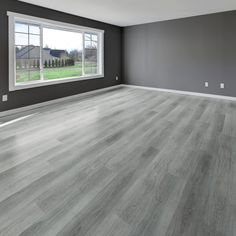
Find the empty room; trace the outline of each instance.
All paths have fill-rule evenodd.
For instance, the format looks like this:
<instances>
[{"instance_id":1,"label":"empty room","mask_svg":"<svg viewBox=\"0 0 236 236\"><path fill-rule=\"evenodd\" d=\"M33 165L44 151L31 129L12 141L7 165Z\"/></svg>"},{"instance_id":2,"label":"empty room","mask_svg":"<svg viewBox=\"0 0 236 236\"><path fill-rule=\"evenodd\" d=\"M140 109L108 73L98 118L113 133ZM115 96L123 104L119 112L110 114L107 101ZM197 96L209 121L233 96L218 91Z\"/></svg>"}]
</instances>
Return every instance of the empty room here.
<instances>
[{"instance_id":1,"label":"empty room","mask_svg":"<svg viewBox=\"0 0 236 236\"><path fill-rule=\"evenodd\" d=\"M236 236L236 0L121 0L117 1L107 0L94 1L90 0L0 0L0 236Z\"/></svg>"}]
</instances>

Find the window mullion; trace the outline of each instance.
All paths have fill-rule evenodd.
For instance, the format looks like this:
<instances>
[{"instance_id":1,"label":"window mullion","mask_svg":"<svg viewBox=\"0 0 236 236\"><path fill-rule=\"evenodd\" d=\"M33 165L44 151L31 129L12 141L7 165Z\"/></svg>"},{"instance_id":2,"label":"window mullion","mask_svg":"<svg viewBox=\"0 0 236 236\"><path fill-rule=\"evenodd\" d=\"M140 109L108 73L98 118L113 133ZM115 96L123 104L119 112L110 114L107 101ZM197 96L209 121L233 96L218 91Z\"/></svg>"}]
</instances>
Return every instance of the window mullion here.
<instances>
[{"instance_id":1,"label":"window mullion","mask_svg":"<svg viewBox=\"0 0 236 236\"><path fill-rule=\"evenodd\" d=\"M86 75L85 74L85 34L83 31L82 39L82 43L83 47L82 52L82 76Z\"/></svg>"},{"instance_id":2,"label":"window mullion","mask_svg":"<svg viewBox=\"0 0 236 236\"><path fill-rule=\"evenodd\" d=\"M100 40L101 35L99 35L101 34L97 35L97 74L100 74L101 72L101 67L100 69L101 63L100 65L101 57L100 59L101 52L100 54L101 47L100 46L101 38Z\"/></svg>"},{"instance_id":3,"label":"window mullion","mask_svg":"<svg viewBox=\"0 0 236 236\"><path fill-rule=\"evenodd\" d=\"M28 73L28 80L30 80L31 72L30 73L31 68L31 64L29 52L28 50L27 60L28 62L28 68L29 66L28 70L27 75ZM29 23L27 27L28 27L28 48L30 44L30 28Z\"/></svg>"},{"instance_id":4,"label":"window mullion","mask_svg":"<svg viewBox=\"0 0 236 236\"><path fill-rule=\"evenodd\" d=\"M42 56L43 52L42 54L43 46L43 27L44 26L40 25L40 51L39 49L40 53L40 80L44 80L43 71L44 70L43 65L43 54Z\"/></svg>"}]
</instances>

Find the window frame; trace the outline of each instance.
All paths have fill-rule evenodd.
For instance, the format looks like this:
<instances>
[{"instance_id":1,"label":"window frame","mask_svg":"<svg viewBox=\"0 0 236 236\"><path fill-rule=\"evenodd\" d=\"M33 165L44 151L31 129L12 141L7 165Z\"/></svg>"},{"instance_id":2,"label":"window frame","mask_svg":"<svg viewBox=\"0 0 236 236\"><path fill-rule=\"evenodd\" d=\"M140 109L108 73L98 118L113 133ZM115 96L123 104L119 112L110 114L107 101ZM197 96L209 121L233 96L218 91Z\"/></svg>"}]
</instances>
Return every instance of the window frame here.
<instances>
[{"instance_id":1,"label":"window frame","mask_svg":"<svg viewBox=\"0 0 236 236\"><path fill-rule=\"evenodd\" d=\"M78 81L87 80L91 79L104 78L104 35L105 31L103 30L81 26L52 20L37 17L11 12L7 12L9 19L9 91L12 91L38 87L64 83ZM41 39L40 42L40 54L42 54L42 48L43 38L42 31L43 27L73 32L82 33L83 42L83 46L82 55L83 59L82 63L84 64L85 40L85 33L96 33L98 36L98 49L97 47L98 55L98 73L93 75L94 74L86 75L84 72L84 65L82 68L82 76L63 78L56 79L50 80L41 80L25 82L16 83L16 64L15 41L15 22L21 22L23 23L40 25L40 34ZM42 69L42 58L40 61L40 72Z\"/></svg>"}]
</instances>

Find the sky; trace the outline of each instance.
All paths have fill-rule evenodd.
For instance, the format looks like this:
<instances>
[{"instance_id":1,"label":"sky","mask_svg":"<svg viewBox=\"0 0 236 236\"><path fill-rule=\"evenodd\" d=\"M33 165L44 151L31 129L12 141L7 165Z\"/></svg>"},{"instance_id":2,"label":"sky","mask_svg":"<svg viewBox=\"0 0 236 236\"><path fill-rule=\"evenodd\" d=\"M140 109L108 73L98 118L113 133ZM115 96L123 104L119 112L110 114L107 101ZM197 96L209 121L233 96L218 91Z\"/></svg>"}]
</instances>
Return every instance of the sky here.
<instances>
[{"instance_id":1,"label":"sky","mask_svg":"<svg viewBox=\"0 0 236 236\"><path fill-rule=\"evenodd\" d=\"M76 49L80 51L83 47L82 40L82 34L80 33L66 31L47 28L43 28L43 47L47 46L52 49L60 49L70 51ZM16 33L15 42L16 45L32 45L39 46L40 44L40 38L39 33L40 35L39 27L20 23L16 23L15 28ZM29 38L28 37L28 33L30 33Z\"/></svg>"},{"instance_id":2,"label":"sky","mask_svg":"<svg viewBox=\"0 0 236 236\"><path fill-rule=\"evenodd\" d=\"M75 49L80 50L82 50L82 34L78 33L71 32L58 30L46 28L44 28L43 31L43 46L45 47L47 46L52 49L61 49L70 51Z\"/></svg>"}]
</instances>

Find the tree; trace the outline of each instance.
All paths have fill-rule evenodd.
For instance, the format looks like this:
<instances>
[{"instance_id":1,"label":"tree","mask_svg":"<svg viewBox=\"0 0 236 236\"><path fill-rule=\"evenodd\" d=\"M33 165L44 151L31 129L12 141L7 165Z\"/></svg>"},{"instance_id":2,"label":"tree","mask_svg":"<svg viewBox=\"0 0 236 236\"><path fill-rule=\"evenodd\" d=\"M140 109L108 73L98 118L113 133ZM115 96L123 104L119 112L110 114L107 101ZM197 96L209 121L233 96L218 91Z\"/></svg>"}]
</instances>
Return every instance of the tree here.
<instances>
[{"instance_id":1,"label":"tree","mask_svg":"<svg viewBox=\"0 0 236 236\"><path fill-rule=\"evenodd\" d=\"M20 50L20 48L18 47L16 47L16 55Z\"/></svg>"},{"instance_id":2,"label":"tree","mask_svg":"<svg viewBox=\"0 0 236 236\"><path fill-rule=\"evenodd\" d=\"M56 59L55 62L55 66L58 67L58 59Z\"/></svg>"},{"instance_id":3,"label":"tree","mask_svg":"<svg viewBox=\"0 0 236 236\"><path fill-rule=\"evenodd\" d=\"M62 59L61 64L62 67L66 66L65 65L64 59Z\"/></svg>"},{"instance_id":4,"label":"tree","mask_svg":"<svg viewBox=\"0 0 236 236\"><path fill-rule=\"evenodd\" d=\"M75 61L72 59L67 59L66 61L66 65L69 66L74 66L75 65Z\"/></svg>"},{"instance_id":5,"label":"tree","mask_svg":"<svg viewBox=\"0 0 236 236\"><path fill-rule=\"evenodd\" d=\"M55 65L55 61L53 59L52 61L52 67L56 66Z\"/></svg>"},{"instance_id":6,"label":"tree","mask_svg":"<svg viewBox=\"0 0 236 236\"><path fill-rule=\"evenodd\" d=\"M51 67L51 60L49 59L48 63L48 67Z\"/></svg>"},{"instance_id":7,"label":"tree","mask_svg":"<svg viewBox=\"0 0 236 236\"><path fill-rule=\"evenodd\" d=\"M82 57L82 52L79 52L79 51L75 49L75 50L70 51L69 56L69 57L75 61L81 60L80 59L81 55Z\"/></svg>"},{"instance_id":8,"label":"tree","mask_svg":"<svg viewBox=\"0 0 236 236\"><path fill-rule=\"evenodd\" d=\"M37 63L37 68L40 68L40 60L38 58Z\"/></svg>"},{"instance_id":9,"label":"tree","mask_svg":"<svg viewBox=\"0 0 236 236\"><path fill-rule=\"evenodd\" d=\"M44 66L46 69L48 65L47 60L45 60L44 65Z\"/></svg>"}]
</instances>

